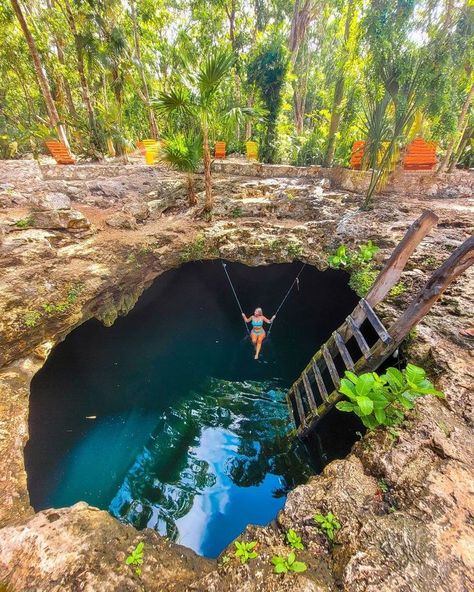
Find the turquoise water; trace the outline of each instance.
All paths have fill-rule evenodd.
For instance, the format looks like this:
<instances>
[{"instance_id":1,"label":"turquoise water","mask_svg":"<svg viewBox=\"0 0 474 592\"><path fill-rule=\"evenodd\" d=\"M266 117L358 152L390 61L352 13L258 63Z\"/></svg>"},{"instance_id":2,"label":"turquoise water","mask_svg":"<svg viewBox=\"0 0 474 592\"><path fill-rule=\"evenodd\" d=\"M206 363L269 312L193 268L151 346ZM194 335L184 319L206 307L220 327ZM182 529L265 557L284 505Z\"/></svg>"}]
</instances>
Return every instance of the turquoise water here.
<instances>
[{"instance_id":1,"label":"turquoise water","mask_svg":"<svg viewBox=\"0 0 474 592\"><path fill-rule=\"evenodd\" d=\"M112 328L105 328L95 321L85 323L56 348L45 366L33 381L30 414L30 440L25 451L30 497L35 509L67 506L81 500L107 510L121 520L139 528L150 527L205 556L215 557L250 523L266 525L283 505L289 490L320 470L329 459L346 454L353 440L353 427L339 422L322 429L321 438L306 447L286 436L290 427L284 392L316 348L353 307L357 299L347 287L345 274L331 272L323 274L307 267L301 277L300 290L291 294L285 313L280 315L259 363L254 361L238 311L219 263L190 264L161 276L128 316L119 320ZM240 265L228 265L247 311L261 304L267 316L272 314L300 265L282 265L251 269Z\"/></svg>"}]
</instances>

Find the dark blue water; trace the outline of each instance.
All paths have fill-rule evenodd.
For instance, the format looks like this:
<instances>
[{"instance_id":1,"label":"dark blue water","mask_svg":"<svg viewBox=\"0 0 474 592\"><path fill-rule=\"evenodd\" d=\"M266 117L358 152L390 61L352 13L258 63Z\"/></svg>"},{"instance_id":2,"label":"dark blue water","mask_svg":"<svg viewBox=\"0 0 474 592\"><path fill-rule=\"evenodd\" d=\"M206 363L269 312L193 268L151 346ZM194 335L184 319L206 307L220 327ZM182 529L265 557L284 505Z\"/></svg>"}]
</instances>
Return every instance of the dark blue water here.
<instances>
[{"instance_id":1,"label":"dark blue water","mask_svg":"<svg viewBox=\"0 0 474 592\"><path fill-rule=\"evenodd\" d=\"M307 265L301 276L299 289L292 292L273 327L271 339L264 346L262 360L255 363L239 312L219 262L191 263L162 275L142 297L132 312L107 329L96 321L86 322L57 347L32 383L30 413L30 438L25 454L31 503L36 510L70 505L80 500L110 511L114 516L139 528L149 526L205 556L214 557L250 523L266 525L283 505L287 491L320 470L329 459L346 455L354 438L354 428L346 419L321 426L320 436L306 447L286 435L290 427L284 393L318 347L354 307L358 299L347 286L347 275L337 271L319 272ZM230 263L228 268L248 315L258 305L271 317L302 264L250 268Z\"/></svg>"}]
</instances>

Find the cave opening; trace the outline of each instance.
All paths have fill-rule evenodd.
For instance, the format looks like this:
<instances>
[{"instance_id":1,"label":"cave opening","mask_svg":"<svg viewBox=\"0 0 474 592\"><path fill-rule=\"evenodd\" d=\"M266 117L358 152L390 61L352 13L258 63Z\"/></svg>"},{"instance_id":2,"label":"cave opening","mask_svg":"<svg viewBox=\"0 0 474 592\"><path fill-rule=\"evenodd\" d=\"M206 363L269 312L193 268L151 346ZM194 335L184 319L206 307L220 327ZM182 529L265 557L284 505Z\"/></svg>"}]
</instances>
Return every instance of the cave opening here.
<instances>
[{"instance_id":1,"label":"cave opening","mask_svg":"<svg viewBox=\"0 0 474 592\"><path fill-rule=\"evenodd\" d=\"M359 300L348 284L348 274L334 270L321 272L308 264L281 311L262 350L261 360L256 362L239 311L219 261L192 262L162 274L140 298L134 309L108 329L96 320L87 321L57 346L32 382L29 423L30 437L25 452L29 492L33 509L69 506L81 500L106 510L119 519L140 528L150 527L206 557L215 557L249 524L267 524L283 506L287 493L336 458L345 457L362 427L353 415L331 411L305 445L288 435L291 425L285 400L286 391L318 348L343 321ZM300 262L253 267L231 262L227 265L247 315L260 305L270 318L301 267Z\"/></svg>"}]
</instances>

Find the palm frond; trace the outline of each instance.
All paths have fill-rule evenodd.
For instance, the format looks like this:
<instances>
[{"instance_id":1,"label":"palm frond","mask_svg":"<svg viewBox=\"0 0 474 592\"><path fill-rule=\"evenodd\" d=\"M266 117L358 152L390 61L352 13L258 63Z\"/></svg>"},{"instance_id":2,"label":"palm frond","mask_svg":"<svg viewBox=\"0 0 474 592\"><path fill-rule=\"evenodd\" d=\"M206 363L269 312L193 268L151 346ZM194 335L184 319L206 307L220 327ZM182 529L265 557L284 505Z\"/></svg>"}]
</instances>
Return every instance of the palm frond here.
<instances>
[{"instance_id":1,"label":"palm frond","mask_svg":"<svg viewBox=\"0 0 474 592\"><path fill-rule=\"evenodd\" d=\"M158 156L159 160L166 163L174 169L183 172L191 173L196 171L202 159L202 138L198 135L187 135L180 133L167 136L163 140L163 144Z\"/></svg>"},{"instance_id":2,"label":"palm frond","mask_svg":"<svg viewBox=\"0 0 474 592\"><path fill-rule=\"evenodd\" d=\"M213 95L217 90L222 82L229 73L235 61L234 55L227 52L220 51L212 53L205 59L198 72L196 79L200 93L203 98L207 98Z\"/></svg>"},{"instance_id":3,"label":"palm frond","mask_svg":"<svg viewBox=\"0 0 474 592\"><path fill-rule=\"evenodd\" d=\"M167 92L162 92L156 97L151 100L151 102L158 112L168 115L174 113L189 115L193 112L193 100L188 90L182 87L176 87Z\"/></svg>"}]
</instances>

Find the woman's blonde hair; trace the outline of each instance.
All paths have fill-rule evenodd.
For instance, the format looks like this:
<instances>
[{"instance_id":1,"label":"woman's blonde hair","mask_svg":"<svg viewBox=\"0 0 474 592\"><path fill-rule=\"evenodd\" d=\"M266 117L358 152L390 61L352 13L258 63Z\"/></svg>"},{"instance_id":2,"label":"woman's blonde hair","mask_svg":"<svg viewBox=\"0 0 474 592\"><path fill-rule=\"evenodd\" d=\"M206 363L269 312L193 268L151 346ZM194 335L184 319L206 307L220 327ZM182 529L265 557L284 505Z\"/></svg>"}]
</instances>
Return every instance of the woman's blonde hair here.
<instances>
[{"instance_id":1,"label":"woman's blonde hair","mask_svg":"<svg viewBox=\"0 0 474 592\"><path fill-rule=\"evenodd\" d=\"M263 313L262 308L258 307L255 310L255 314L259 314L262 315Z\"/></svg>"}]
</instances>

